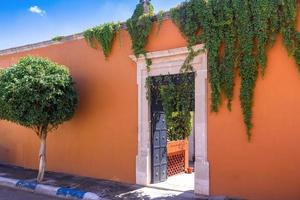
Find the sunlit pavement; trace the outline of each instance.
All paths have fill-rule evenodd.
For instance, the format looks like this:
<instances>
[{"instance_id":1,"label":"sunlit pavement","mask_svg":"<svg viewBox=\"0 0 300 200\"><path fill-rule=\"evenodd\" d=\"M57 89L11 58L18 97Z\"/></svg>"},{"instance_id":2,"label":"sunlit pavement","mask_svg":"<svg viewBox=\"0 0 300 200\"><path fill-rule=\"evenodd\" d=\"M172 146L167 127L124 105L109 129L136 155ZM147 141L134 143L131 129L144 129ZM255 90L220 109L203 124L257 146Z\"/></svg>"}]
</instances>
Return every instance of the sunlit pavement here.
<instances>
[{"instance_id":1,"label":"sunlit pavement","mask_svg":"<svg viewBox=\"0 0 300 200\"><path fill-rule=\"evenodd\" d=\"M132 184L120 183L113 181L89 178L87 177L74 176L67 174L51 172L46 172L44 181L41 183L49 186L71 188L94 193L105 200L133 199L150 200L197 200L201 199L208 200L229 200L225 197L203 197L195 196L193 192L194 178L194 174L183 174L169 178L167 182L161 184L166 187L157 187L153 186L145 187ZM14 166L0 164L0 176L6 178L18 179L19 180L34 181L37 173L37 171ZM0 200L35 200L39 199L46 200L58 200L58 197L48 197L27 192L13 190L0 187Z\"/></svg>"},{"instance_id":2,"label":"sunlit pavement","mask_svg":"<svg viewBox=\"0 0 300 200\"><path fill-rule=\"evenodd\" d=\"M176 191L189 192L187 191L193 192L194 188L194 184L195 180L194 179L194 173L190 174L186 174L184 173L182 174L177 175L169 177L168 177L167 181L160 183L150 185L157 188L158 188L174 190Z\"/></svg>"}]
</instances>

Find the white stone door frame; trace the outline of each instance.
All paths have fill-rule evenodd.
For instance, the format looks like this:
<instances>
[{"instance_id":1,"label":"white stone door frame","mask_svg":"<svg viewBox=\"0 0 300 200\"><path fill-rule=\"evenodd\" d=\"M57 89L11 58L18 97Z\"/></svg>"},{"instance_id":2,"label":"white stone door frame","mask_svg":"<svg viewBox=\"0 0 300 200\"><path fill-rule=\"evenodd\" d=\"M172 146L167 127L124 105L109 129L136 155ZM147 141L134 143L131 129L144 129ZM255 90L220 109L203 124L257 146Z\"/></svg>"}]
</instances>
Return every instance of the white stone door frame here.
<instances>
[{"instance_id":1,"label":"white stone door frame","mask_svg":"<svg viewBox=\"0 0 300 200\"><path fill-rule=\"evenodd\" d=\"M146 62L144 56L141 56L137 59L134 55L129 57L137 63L138 104L138 147L136 159L136 184L143 185L149 185L151 180L151 125L150 108L149 103L146 97L147 93L146 85L146 78L149 76L155 76L171 74L179 74L179 71L188 54L188 49L185 47L179 48L160 51L147 53L148 58L152 59L152 63L150 72L147 72ZM195 75L195 123L194 121L195 133L195 194L209 195L209 165L207 157L207 75L207 53L204 51L197 55L191 63L194 69ZM203 45L193 46L194 50L203 49Z\"/></svg>"}]
</instances>

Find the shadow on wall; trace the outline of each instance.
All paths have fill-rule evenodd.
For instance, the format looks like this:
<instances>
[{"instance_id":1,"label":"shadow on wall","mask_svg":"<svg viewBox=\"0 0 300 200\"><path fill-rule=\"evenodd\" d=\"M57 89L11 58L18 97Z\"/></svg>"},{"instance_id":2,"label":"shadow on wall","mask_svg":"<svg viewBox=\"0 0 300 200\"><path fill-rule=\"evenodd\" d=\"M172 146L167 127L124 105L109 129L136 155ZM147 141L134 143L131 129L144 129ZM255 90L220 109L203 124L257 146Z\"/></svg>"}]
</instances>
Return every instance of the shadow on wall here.
<instances>
[{"instance_id":1,"label":"shadow on wall","mask_svg":"<svg viewBox=\"0 0 300 200\"><path fill-rule=\"evenodd\" d=\"M14 161L18 158L15 156L17 156L14 152L14 150L12 150L11 145L10 143L3 143L3 141L10 141L9 134L10 136L11 130L12 129L10 129L12 125L10 122L8 126L3 126L3 122L5 121L0 120L0 134L1 138L0 143L0 163L3 164L7 164L12 161ZM16 149L20 146L17 145L13 147ZM6 121L5 123L7 123Z\"/></svg>"},{"instance_id":2,"label":"shadow on wall","mask_svg":"<svg viewBox=\"0 0 300 200\"><path fill-rule=\"evenodd\" d=\"M1 146L0 147L0 163L6 163L9 159L13 159L11 154L10 156L9 154L9 149L5 147Z\"/></svg>"},{"instance_id":3,"label":"shadow on wall","mask_svg":"<svg viewBox=\"0 0 300 200\"><path fill-rule=\"evenodd\" d=\"M104 84L102 80L97 80L97 82L94 81L84 74L76 73L72 73L72 70L71 72L73 80L75 83L75 87L78 93L79 99L78 106L75 113L75 116L71 121L76 123L77 119L78 121L90 119L91 111L95 112L103 109L105 103L102 102L105 97L103 97L102 87L105 87L105 82ZM97 102L95 105L95 101Z\"/></svg>"}]
</instances>

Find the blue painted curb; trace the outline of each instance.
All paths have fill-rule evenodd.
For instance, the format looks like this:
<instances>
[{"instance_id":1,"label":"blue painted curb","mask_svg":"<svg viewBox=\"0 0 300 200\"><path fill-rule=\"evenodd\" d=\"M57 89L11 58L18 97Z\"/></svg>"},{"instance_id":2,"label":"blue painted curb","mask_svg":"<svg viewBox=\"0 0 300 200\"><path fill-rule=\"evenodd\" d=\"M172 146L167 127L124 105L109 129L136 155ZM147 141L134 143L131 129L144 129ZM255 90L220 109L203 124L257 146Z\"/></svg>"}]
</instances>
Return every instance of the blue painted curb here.
<instances>
[{"instance_id":1,"label":"blue painted curb","mask_svg":"<svg viewBox=\"0 0 300 200\"><path fill-rule=\"evenodd\" d=\"M37 185L37 183L35 182L30 182L22 180L19 180L18 182L17 180L16 187L23 188L31 190L35 190Z\"/></svg>"},{"instance_id":2,"label":"blue painted curb","mask_svg":"<svg viewBox=\"0 0 300 200\"><path fill-rule=\"evenodd\" d=\"M56 193L56 195L58 195L59 197L59 195L63 196L68 197L68 196L80 199L83 199L85 194L87 193L76 189L68 188L67 188L62 187L58 189Z\"/></svg>"},{"instance_id":3,"label":"blue painted curb","mask_svg":"<svg viewBox=\"0 0 300 200\"><path fill-rule=\"evenodd\" d=\"M72 188L61 187L57 187L40 184L36 182L23 180L18 180L1 177L0 178L0 185L3 186L19 189L30 191L36 193L53 196L58 197L71 199L88 200L101 200L101 198L94 193L88 192L86 192Z\"/></svg>"}]
</instances>

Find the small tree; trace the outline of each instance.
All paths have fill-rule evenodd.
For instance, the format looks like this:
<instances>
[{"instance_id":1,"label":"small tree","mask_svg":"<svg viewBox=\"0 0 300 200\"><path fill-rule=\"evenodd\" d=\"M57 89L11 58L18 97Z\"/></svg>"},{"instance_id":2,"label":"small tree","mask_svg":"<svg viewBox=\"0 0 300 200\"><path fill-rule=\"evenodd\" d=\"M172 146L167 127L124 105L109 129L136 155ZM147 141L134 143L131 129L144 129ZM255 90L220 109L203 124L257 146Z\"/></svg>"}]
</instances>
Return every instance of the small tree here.
<instances>
[{"instance_id":1,"label":"small tree","mask_svg":"<svg viewBox=\"0 0 300 200\"><path fill-rule=\"evenodd\" d=\"M46 142L47 134L58 127L59 125L73 117L78 100L77 94L71 77L67 68L43 58L32 57L28 56L20 59L18 63L0 72L0 101L1 105L0 110L0 118L16 123L34 130L40 140L39 163L39 171L37 181L40 182L43 180L46 164Z\"/></svg>"}]
</instances>

